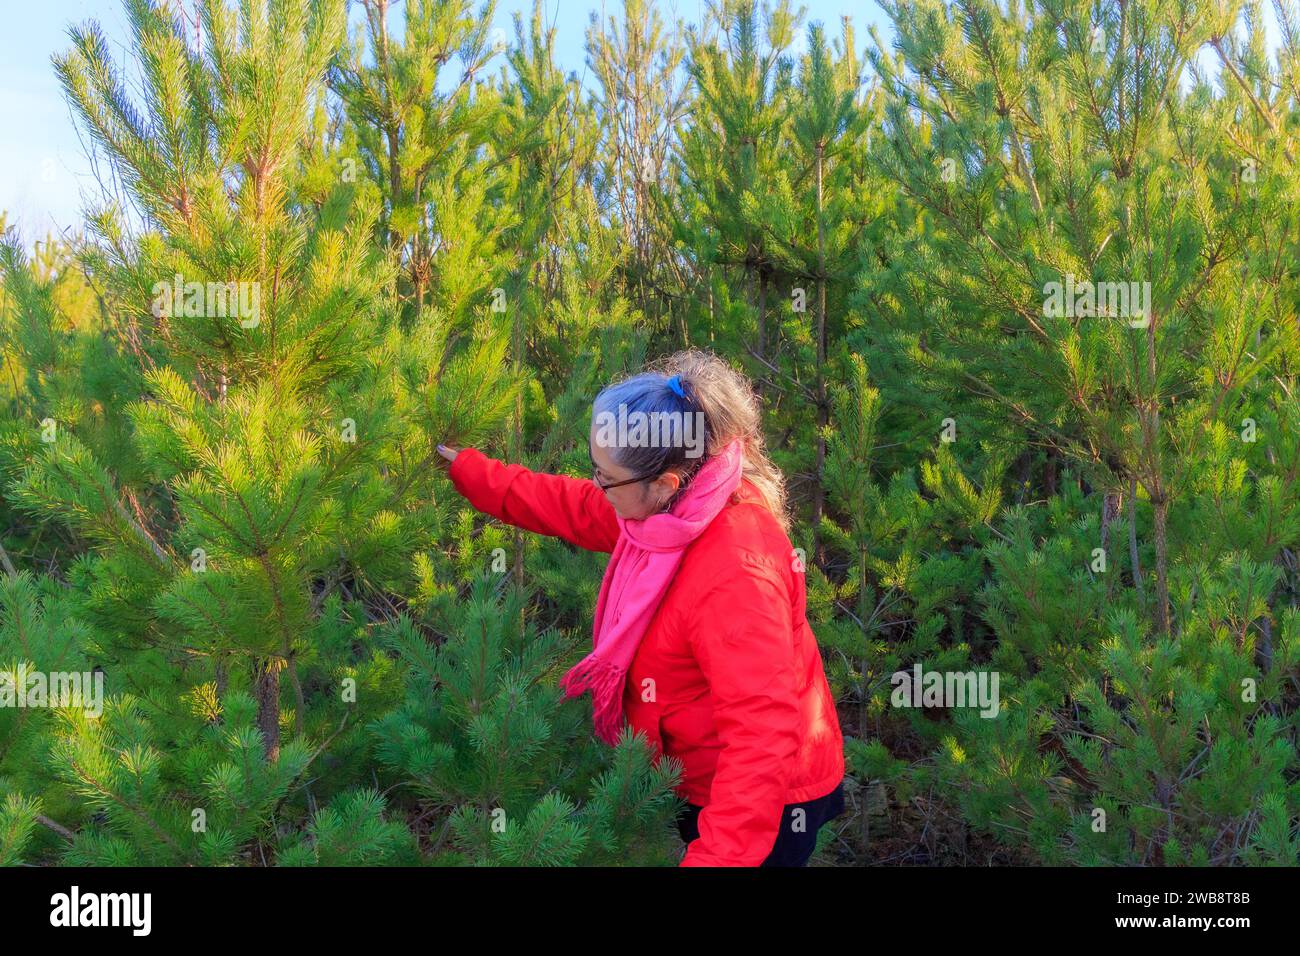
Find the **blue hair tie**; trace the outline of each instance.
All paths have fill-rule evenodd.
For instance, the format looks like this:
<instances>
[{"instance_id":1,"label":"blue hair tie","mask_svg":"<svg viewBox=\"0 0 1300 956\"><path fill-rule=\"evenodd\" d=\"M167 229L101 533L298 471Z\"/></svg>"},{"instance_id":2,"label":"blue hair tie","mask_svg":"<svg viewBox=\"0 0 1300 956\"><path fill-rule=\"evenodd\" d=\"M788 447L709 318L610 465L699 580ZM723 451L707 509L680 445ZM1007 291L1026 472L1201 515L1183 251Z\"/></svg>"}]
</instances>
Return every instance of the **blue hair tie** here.
<instances>
[{"instance_id":1,"label":"blue hair tie","mask_svg":"<svg viewBox=\"0 0 1300 956\"><path fill-rule=\"evenodd\" d=\"M680 376L675 375L668 380L667 385L673 392L683 399L686 397L682 385Z\"/></svg>"}]
</instances>

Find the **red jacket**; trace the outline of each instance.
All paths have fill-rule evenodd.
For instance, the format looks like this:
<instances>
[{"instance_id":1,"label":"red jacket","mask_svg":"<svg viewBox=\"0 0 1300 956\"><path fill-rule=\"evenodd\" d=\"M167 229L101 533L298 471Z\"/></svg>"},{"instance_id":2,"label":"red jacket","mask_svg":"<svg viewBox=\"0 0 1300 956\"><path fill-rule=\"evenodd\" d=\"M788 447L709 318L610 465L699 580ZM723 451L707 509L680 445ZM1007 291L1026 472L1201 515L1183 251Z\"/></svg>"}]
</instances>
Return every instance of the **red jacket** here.
<instances>
[{"instance_id":1,"label":"red jacket","mask_svg":"<svg viewBox=\"0 0 1300 956\"><path fill-rule=\"evenodd\" d=\"M634 730L643 731L657 753L680 759L685 771L677 793L703 808L698 819L700 837L689 845L682 866L758 866L774 847L785 805L817 799L831 792L845 776L843 743L835 706L812 629L806 619L805 580L788 537L747 481L688 550L632 661L624 693L625 717ZM464 449L449 469L452 482L475 508L511 524L595 551L611 552L620 532L613 507L593 481L532 472L518 465L505 465L473 449Z\"/></svg>"}]
</instances>

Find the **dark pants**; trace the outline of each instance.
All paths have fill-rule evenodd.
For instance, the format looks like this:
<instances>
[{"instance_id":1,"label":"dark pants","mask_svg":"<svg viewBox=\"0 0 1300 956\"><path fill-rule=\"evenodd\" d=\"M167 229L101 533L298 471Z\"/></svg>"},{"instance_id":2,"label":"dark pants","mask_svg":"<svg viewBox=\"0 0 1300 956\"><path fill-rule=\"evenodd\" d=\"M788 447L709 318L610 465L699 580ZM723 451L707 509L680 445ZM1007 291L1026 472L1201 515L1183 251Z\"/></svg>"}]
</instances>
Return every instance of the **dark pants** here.
<instances>
[{"instance_id":1,"label":"dark pants","mask_svg":"<svg viewBox=\"0 0 1300 956\"><path fill-rule=\"evenodd\" d=\"M818 830L822 825L843 813L846 806L842 781L829 794L811 801L786 805L782 812L782 821L772 851L760 865L766 867L804 867L815 849ZM689 803L676 820L682 840L688 844L699 837L698 817L703 807ZM799 832L794 828L800 819ZM797 810L805 811L801 816Z\"/></svg>"}]
</instances>

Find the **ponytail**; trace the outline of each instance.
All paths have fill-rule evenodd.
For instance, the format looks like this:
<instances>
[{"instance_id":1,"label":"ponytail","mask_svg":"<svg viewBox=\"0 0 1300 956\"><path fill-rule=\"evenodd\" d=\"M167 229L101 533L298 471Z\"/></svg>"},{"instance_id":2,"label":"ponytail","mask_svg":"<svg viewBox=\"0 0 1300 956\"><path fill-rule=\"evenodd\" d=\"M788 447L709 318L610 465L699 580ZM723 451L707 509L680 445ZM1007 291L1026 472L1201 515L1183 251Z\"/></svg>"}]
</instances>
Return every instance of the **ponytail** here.
<instances>
[{"instance_id":1,"label":"ponytail","mask_svg":"<svg viewBox=\"0 0 1300 956\"><path fill-rule=\"evenodd\" d=\"M668 412L686 415L698 412L703 424L702 453L692 458L684 447L623 447L611 449L617 463L638 473L659 473L673 469L683 476L683 488L702 462L714 456L734 440L742 439L744 452L743 477L753 485L764 504L788 534L790 525L784 476L767 456L761 426L761 408L749 378L714 354L698 350L681 351L651 365L648 370L607 387L596 398L592 410L598 415L624 405L629 410L653 414Z\"/></svg>"}]
</instances>

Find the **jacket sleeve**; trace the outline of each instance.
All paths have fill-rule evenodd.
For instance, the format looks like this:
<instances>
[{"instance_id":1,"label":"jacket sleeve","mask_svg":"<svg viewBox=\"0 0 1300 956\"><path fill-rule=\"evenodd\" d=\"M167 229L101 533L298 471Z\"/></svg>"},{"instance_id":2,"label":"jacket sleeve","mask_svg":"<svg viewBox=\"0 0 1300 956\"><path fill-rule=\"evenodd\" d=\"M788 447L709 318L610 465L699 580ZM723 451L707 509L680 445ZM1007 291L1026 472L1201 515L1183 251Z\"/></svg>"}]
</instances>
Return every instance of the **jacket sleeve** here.
<instances>
[{"instance_id":1,"label":"jacket sleeve","mask_svg":"<svg viewBox=\"0 0 1300 956\"><path fill-rule=\"evenodd\" d=\"M620 534L616 513L603 492L592 482L564 476L533 472L517 464L506 465L472 448L462 449L450 467L449 475L455 487L477 510L529 531L561 538L575 545L592 551L611 552Z\"/></svg>"},{"instance_id":2,"label":"jacket sleeve","mask_svg":"<svg viewBox=\"0 0 1300 956\"><path fill-rule=\"evenodd\" d=\"M698 816L699 838L690 844L680 866L758 866L771 852L781 826L786 796L800 740L793 642L792 606L787 586L775 570L747 563L707 592L691 639L695 654L709 685L715 723L722 746L711 787L710 800Z\"/></svg>"}]
</instances>

